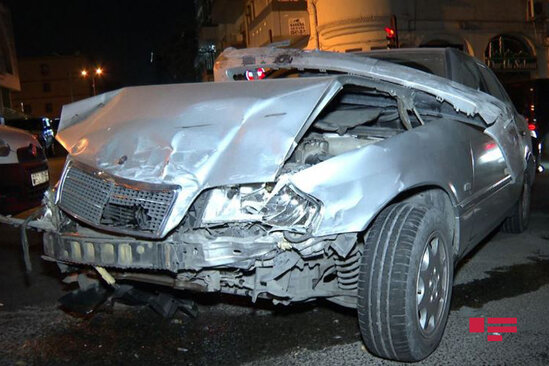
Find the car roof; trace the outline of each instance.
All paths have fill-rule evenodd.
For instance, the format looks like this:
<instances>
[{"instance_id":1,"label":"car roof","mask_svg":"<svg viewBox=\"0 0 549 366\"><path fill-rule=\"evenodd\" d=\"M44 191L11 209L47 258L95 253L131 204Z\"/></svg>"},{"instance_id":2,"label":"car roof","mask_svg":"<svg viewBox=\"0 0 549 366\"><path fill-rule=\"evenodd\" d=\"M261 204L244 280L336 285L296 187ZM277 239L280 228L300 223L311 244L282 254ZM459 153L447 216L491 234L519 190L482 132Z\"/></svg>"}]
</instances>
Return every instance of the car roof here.
<instances>
[{"instance_id":1,"label":"car roof","mask_svg":"<svg viewBox=\"0 0 549 366\"><path fill-rule=\"evenodd\" d=\"M357 52L357 54L375 54L388 53L392 54L397 53L407 53L411 52L418 53L445 53L449 48L439 48L421 47L419 48L400 48L382 49L378 49L367 51Z\"/></svg>"},{"instance_id":2,"label":"car roof","mask_svg":"<svg viewBox=\"0 0 549 366\"><path fill-rule=\"evenodd\" d=\"M357 54L362 55L366 55L386 54L390 55L407 54L437 54L444 55L448 53L460 54L465 56L472 57L468 54L454 47L411 47L407 48L378 49L374 50L357 52Z\"/></svg>"}]
</instances>

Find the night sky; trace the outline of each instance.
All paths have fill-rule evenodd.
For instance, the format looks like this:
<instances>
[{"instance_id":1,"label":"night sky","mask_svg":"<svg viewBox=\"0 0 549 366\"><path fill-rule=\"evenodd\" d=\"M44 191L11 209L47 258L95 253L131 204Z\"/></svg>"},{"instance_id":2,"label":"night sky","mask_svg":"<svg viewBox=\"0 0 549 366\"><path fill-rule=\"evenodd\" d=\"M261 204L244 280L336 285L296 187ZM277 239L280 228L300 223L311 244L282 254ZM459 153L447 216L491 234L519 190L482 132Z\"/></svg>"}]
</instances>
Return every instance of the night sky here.
<instances>
[{"instance_id":1,"label":"night sky","mask_svg":"<svg viewBox=\"0 0 549 366\"><path fill-rule=\"evenodd\" d=\"M196 53L197 35L193 0L158 0L154 1L134 0L71 0L2 0L11 11L17 53L18 57L81 53L89 57L92 62L101 65L107 73L103 81L105 90L122 86L184 81L193 81L194 71L191 66ZM153 63L150 62L152 51L154 54Z\"/></svg>"}]
</instances>

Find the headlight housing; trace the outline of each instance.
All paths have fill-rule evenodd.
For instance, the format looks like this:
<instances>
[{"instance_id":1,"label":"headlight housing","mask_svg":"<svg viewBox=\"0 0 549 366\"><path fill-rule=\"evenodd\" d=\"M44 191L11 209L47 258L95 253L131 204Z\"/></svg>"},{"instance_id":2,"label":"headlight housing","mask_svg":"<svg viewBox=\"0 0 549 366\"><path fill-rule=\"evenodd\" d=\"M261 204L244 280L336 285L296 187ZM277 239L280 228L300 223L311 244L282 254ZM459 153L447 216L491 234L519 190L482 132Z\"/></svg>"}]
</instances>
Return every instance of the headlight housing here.
<instances>
[{"instance_id":1,"label":"headlight housing","mask_svg":"<svg viewBox=\"0 0 549 366\"><path fill-rule=\"evenodd\" d=\"M320 210L320 204L311 197L301 192L291 184L286 184L271 195L262 210L263 217L263 221L273 226L295 228L295 229L306 228L312 225Z\"/></svg>"},{"instance_id":2,"label":"headlight housing","mask_svg":"<svg viewBox=\"0 0 549 366\"><path fill-rule=\"evenodd\" d=\"M306 232L309 227L313 225L320 211L321 206L320 202L300 191L290 183L280 183L272 189L269 185L262 184L252 185L245 185L238 187L224 187L211 190L201 217L201 222L206 225L219 224L230 222L261 222L274 228L289 230L297 232Z\"/></svg>"},{"instance_id":3,"label":"headlight housing","mask_svg":"<svg viewBox=\"0 0 549 366\"><path fill-rule=\"evenodd\" d=\"M202 223L207 224L218 224L228 222L251 221L256 221L261 220L260 210L267 193L264 185L248 185L250 186L230 187L224 187L212 189L208 194L207 202L202 214Z\"/></svg>"}]
</instances>

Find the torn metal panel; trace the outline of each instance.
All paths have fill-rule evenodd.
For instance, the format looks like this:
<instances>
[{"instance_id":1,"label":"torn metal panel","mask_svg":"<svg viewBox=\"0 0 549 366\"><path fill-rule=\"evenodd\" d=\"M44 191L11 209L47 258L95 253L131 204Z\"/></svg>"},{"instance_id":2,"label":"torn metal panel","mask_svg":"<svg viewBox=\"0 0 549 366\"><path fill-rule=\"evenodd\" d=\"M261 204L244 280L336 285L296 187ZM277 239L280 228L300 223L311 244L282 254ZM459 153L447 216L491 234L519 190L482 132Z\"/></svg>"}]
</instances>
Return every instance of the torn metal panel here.
<instances>
[{"instance_id":1,"label":"torn metal panel","mask_svg":"<svg viewBox=\"0 0 549 366\"><path fill-rule=\"evenodd\" d=\"M233 75L255 67L276 68L312 69L322 71L341 72L353 75L360 75L378 80L382 80L423 91L434 95L442 101L446 101L453 105L456 110L471 116L479 114L487 124L492 124L498 117L504 107L504 103L489 95L472 89L458 83L430 74L421 71L379 60L362 56L321 51L300 50L294 49L256 48L238 50L230 47L222 53L217 60L214 67L214 76L216 81L233 80Z\"/></svg>"},{"instance_id":2,"label":"torn metal panel","mask_svg":"<svg viewBox=\"0 0 549 366\"><path fill-rule=\"evenodd\" d=\"M157 270L162 269L172 271L177 271L179 267L179 256L174 242L153 242L136 240L132 238L87 236L82 234L69 234L48 233L44 234L44 254L63 262L129 269L133 268Z\"/></svg>"},{"instance_id":3,"label":"torn metal panel","mask_svg":"<svg viewBox=\"0 0 549 366\"><path fill-rule=\"evenodd\" d=\"M315 197L323 203L321 220L313 231L314 235L327 235L344 232L359 232L365 229L381 208L400 193L420 185L426 186L430 185L443 188L457 203L471 194L465 188L466 183L473 183L473 169L471 160L462 158L469 156L469 134L474 129L464 124L447 121L442 121L402 133L391 138L337 156L294 174L291 178L292 183L302 191Z\"/></svg>"},{"instance_id":4,"label":"torn metal panel","mask_svg":"<svg viewBox=\"0 0 549 366\"><path fill-rule=\"evenodd\" d=\"M486 129L485 133L493 138L497 142L504 157L510 174L514 181L522 177L526 168L528 153L532 147L525 144L521 135L527 131L527 126L520 127L516 124L511 114L505 114L493 125ZM522 127L522 131L518 130Z\"/></svg>"},{"instance_id":5,"label":"torn metal panel","mask_svg":"<svg viewBox=\"0 0 549 366\"><path fill-rule=\"evenodd\" d=\"M292 151L299 133L315 118L322 105L318 105L320 101L327 101L342 86L333 78L316 78L275 81L269 84L249 83L209 83L135 87L123 89L74 103L63 109L57 138L70 153L69 161L74 160L94 169L122 179L151 184L173 184L180 187L167 222L155 236L162 237L176 226L199 193L209 187L244 183L273 181L286 158Z\"/></svg>"}]
</instances>

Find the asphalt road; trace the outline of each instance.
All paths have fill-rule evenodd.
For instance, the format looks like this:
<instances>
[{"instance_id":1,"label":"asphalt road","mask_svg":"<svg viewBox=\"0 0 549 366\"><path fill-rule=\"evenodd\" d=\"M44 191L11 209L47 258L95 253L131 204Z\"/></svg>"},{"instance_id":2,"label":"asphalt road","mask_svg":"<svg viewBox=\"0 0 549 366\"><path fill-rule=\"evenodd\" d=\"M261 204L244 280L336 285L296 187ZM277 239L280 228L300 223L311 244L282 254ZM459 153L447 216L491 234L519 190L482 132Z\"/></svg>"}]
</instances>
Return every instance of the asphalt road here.
<instances>
[{"instance_id":1,"label":"asphalt road","mask_svg":"<svg viewBox=\"0 0 549 366\"><path fill-rule=\"evenodd\" d=\"M165 320L147 308L121 306L107 307L91 318L75 318L57 308L56 300L68 287L62 283L56 265L40 260L41 239L39 234L31 234L32 275L24 276L17 229L2 226L0 233L0 365L158 365L186 365L251 364L274 365L397 364L373 357L364 348L361 342L355 312L322 302L288 307L275 307L264 301L254 305L244 299L222 296L199 296L200 316L194 320L180 314L172 320ZM520 236L495 232L473 253L459 265L455 280L452 308L443 341L437 351L421 364L429 365L502 364L548 365L549 359L549 174L538 175L533 191L532 218L529 229ZM470 334L468 330L469 317L517 317L518 333L504 334L502 342L488 342L486 333ZM62 158L51 163L51 177L58 176L62 165Z\"/></svg>"}]
</instances>

